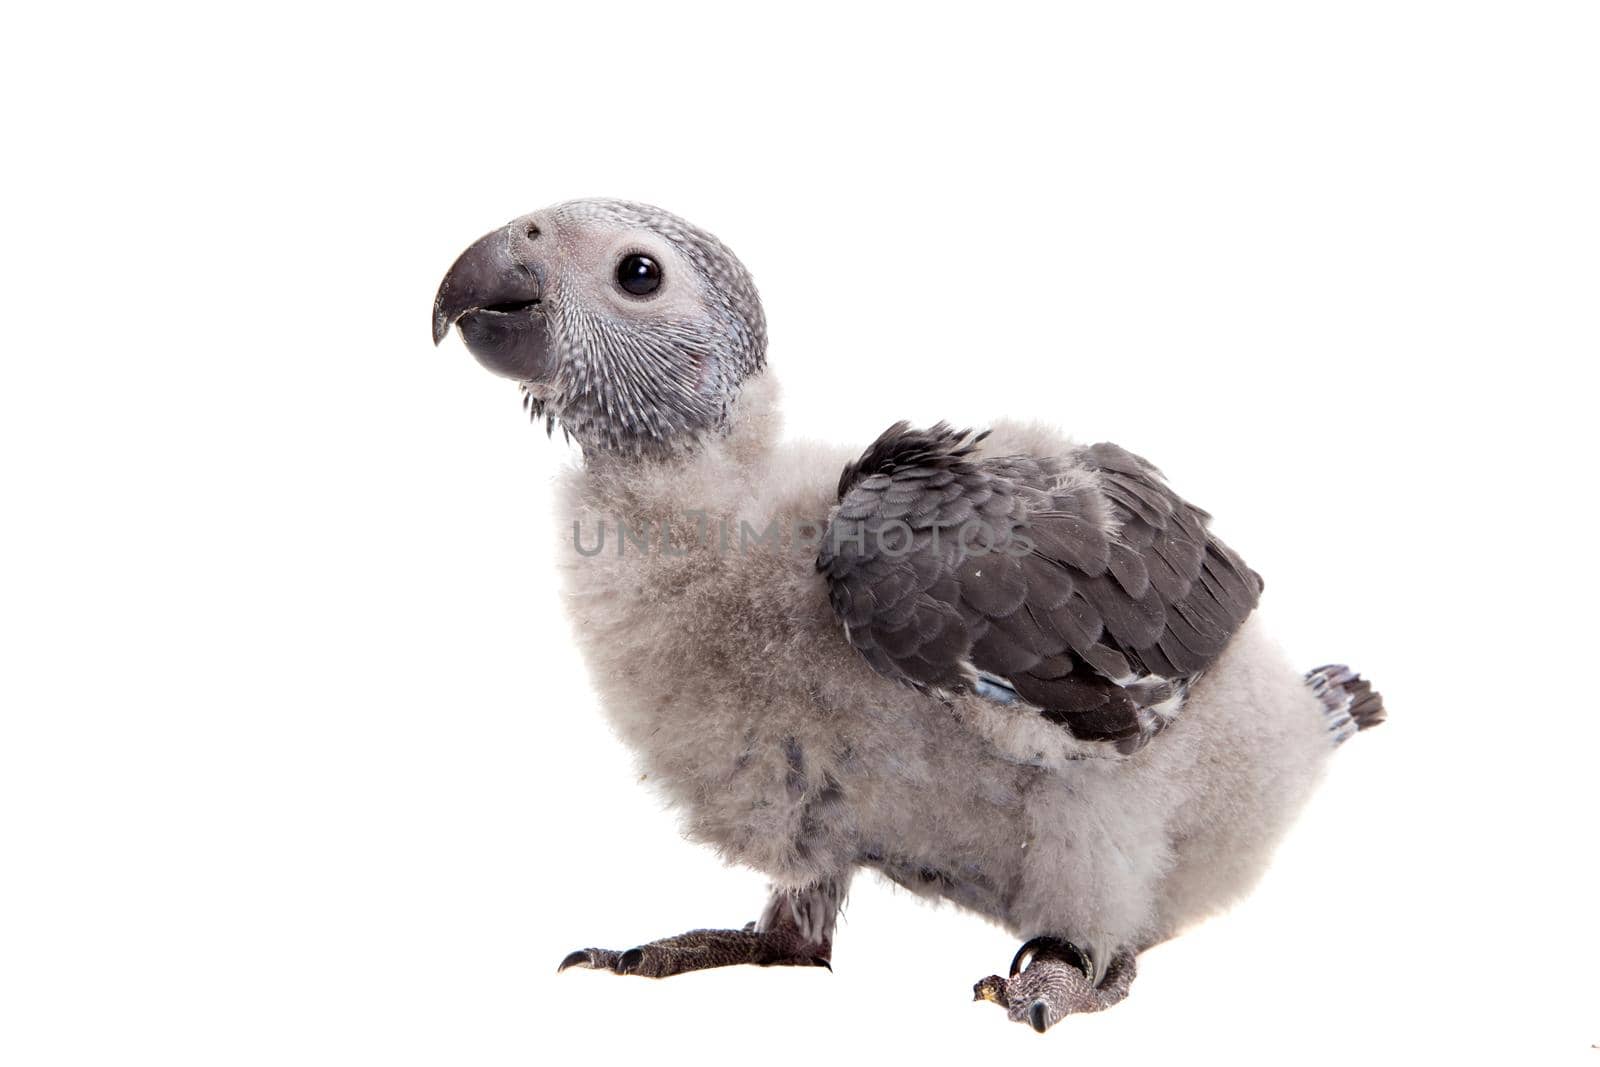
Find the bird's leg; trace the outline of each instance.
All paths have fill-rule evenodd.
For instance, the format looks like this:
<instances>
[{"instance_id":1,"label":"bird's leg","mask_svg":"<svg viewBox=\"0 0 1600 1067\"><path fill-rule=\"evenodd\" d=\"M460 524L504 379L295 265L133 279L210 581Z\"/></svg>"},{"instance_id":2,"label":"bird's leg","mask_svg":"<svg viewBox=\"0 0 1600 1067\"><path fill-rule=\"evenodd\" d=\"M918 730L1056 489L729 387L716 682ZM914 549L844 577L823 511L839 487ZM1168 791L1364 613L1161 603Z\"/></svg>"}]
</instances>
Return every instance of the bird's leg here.
<instances>
[{"instance_id":1,"label":"bird's leg","mask_svg":"<svg viewBox=\"0 0 1600 1067\"><path fill-rule=\"evenodd\" d=\"M815 966L831 967L831 937L844 889L843 882L828 881L798 890L775 890L760 919L740 929L701 929L644 944L625 951L588 948L569 953L557 970L575 966L649 977L666 977L691 971L739 964Z\"/></svg>"},{"instance_id":2,"label":"bird's leg","mask_svg":"<svg viewBox=\"0 0 1600 1067\"><path fill-rule=\"evenodd\" d=\"M1042 936L1025 943L1014 958L1008 979L989 975L974 986L974 1000L989 1000L1005 1008L1012 1021L1027 1022L1040 1034L1068 1014L1101 1011L1125 999L1136 971L1134 952L1124 950L1111 956L1098 983L1092 979L1097 967L1089 955L1066 941Z\"/></svg>"}]
</instances>

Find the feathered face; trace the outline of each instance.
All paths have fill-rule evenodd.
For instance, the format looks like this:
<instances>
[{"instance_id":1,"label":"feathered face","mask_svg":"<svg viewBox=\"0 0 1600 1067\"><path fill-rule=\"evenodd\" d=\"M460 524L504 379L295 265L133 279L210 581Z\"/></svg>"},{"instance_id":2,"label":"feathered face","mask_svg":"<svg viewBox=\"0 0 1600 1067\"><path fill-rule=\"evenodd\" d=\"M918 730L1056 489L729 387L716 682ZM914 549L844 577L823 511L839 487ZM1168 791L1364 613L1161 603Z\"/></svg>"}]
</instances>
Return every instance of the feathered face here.
<instances>
[{"instance_id":1,"label":"feathered face","mask_svg":"<svg viewBox=\"0 0 1600 1067\"><path fill-rule=\"evenodd\" d=\"M470 351L491 371L521 382L529 410L576 438L585 450L632 455L665 455L725 426L741 383L765 363L765 320L754 285L742 264L717 238L664 211L644 205L612 200L572 201L526 215L479 239L457 259L440 286L434 309L433 332L436 345L455 323Z\"/></svg>"}]
</instances>

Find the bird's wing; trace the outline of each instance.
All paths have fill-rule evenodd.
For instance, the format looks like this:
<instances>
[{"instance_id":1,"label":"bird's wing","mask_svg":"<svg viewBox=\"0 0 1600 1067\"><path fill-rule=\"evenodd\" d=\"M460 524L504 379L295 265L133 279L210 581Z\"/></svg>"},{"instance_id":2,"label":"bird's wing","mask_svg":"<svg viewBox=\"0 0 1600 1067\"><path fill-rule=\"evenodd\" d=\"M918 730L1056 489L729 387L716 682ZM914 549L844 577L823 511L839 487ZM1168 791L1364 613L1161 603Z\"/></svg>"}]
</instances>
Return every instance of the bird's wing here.
<instances>
[{"instance_id":1,"label":"bird's wing","mask_svg":"<svg viewBox=\"0 0 1600 1067\"><path fill-rule=\"evenodd\" d=\"M1080 740L1110 742L1125 754L1137 750L1166 725L1180 708L1189 682L1213 662L1258 601L1262 580L1207 530L1208 514L1176 496L1153 465L1111 443L1080 447L1063 456L983 456L978 447L984 436L939 426L918 431L901 422L884 433L844 474L817 562L849 640L880 674L926 689L975 692L1005 702L1029 705Z\"/></svg>"}]
</instances>

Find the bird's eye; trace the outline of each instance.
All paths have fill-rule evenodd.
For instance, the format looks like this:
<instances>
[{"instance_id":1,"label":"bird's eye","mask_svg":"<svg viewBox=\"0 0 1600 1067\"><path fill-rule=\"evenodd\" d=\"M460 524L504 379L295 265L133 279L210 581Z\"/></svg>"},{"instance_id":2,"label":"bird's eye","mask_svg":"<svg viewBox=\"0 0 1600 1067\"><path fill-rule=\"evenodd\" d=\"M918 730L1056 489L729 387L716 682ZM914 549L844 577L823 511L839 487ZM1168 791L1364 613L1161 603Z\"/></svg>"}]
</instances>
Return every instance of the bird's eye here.
<instances>
[{"instance_id":1,"label":"bird's eye","mask_svg":"<svg viewBox=\"0 0 1600 1067\"><path fill-rule=\"evenodd\" d=\"M618 285L627 292L636 296L645 296L658 289L662 280L662 272L658 263L650 257L642 254L634 253L623 257L618 265L616 276Z\"/></svg>"}]
</instances>

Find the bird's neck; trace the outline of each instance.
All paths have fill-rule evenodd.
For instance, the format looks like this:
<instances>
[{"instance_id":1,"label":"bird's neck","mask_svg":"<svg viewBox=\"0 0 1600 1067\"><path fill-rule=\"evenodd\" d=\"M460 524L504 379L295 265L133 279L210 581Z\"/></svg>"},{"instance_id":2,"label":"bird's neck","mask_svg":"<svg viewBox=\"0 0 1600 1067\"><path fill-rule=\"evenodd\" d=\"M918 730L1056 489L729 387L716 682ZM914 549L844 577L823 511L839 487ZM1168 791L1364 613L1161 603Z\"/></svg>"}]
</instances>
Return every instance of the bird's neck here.
<instances>
[{"instance_id":1,"label":"bird's neck","mask_svg":"<svg viewBox=\"0 0 1600 1067\"><path fill-rule=\"evenodd\" d=\"M724 452L727 460L742 465L760 465L769 456L782 429L779 385L772 370L763 369L746 380L732 403L727 423L713 441L702 441L701 446L714 445Z\"/></svg>"},{"instance_id":2,"label":"bird's neck","mask_svg":"<svg viewBox=\"0 0 1600 1067\"><path fill-rule=\"evenodd\" d=\"M666 455L621 456L606 454L587 454L582 468L577 474L579 499L589 508L601 508L624 520L651 521L693 510L716 514L733 510L763 476L781 429L778 384L771 370L762 370L745 381L733 402L725 425Z\"/></svg>"}]
</instances>

